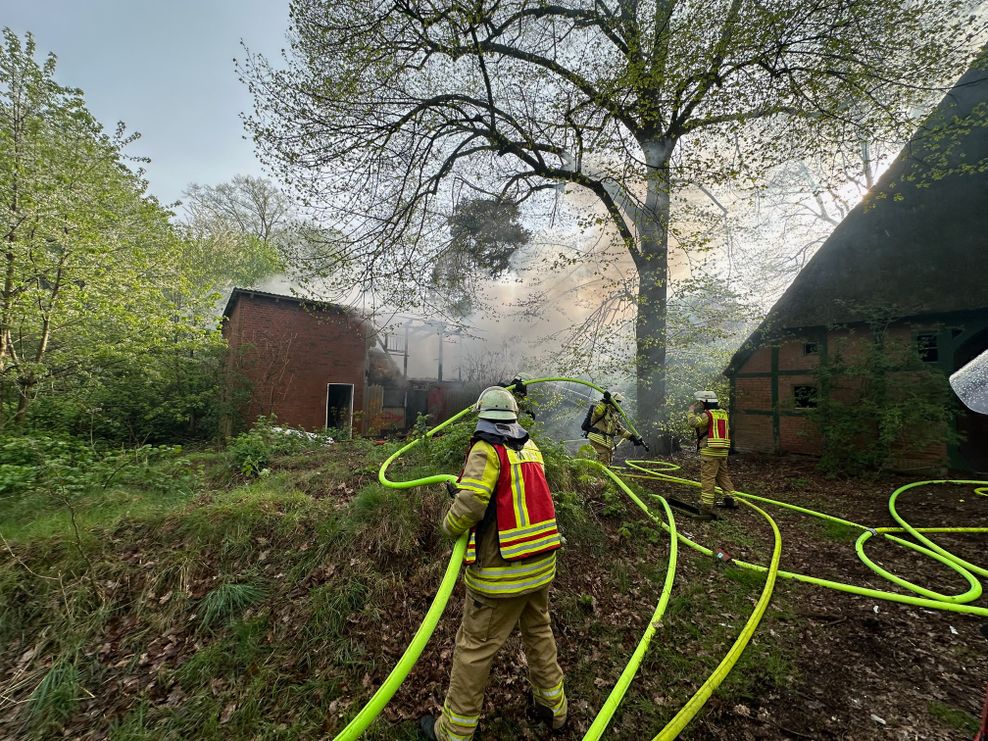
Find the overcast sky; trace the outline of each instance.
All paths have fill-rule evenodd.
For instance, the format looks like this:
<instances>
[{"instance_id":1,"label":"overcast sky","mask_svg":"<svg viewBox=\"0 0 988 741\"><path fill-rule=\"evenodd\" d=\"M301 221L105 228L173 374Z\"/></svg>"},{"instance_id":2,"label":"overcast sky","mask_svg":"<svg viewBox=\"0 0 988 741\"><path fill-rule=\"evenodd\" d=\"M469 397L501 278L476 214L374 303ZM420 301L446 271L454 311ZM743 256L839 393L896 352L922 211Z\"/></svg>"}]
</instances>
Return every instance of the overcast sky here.
<instances>
[{"instance_id":1,"label":"overcast sky","mask_svg":"<svg viewBox=\"0 0 988 741\"><path fill-rule=\"evenodd\" d=\"M9 27L22 36L28 30L35 35L41 56L53 51L58 57L57 76L60 83L82 88L90 110L110 131L120 119L143 136L129 151L152 158L148 171L151 191L167 204L177 199L190 181L213 185L238 173L263 174L250 142L245 140L239 113L250 110L251 98L236 77L233 59L243 57L242 39L254 50L277 56L285 43L289 0L0 0L0 25Z\"/></svg>"}]
</instances>

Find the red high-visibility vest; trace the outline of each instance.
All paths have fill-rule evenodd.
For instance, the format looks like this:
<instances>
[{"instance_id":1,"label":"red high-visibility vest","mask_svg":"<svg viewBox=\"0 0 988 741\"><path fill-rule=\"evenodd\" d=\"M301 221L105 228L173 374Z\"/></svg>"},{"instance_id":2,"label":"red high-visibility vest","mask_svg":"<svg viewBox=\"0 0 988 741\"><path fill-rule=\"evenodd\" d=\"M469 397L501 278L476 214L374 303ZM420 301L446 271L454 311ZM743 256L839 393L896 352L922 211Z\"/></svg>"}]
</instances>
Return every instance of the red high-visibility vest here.
<instances>
[{"instance_id":1,"label":"red high-visibility vest","mask_svg":"<svg viewBox=\"0 0 988 741\"><path fill-rule=\"evenodd\" d=\"M728 413L720 409L705 410L708 416L707 439L707 447L717 449L730 449L730 438Z\"/></svg>"},{"instance_id":2,"label":"red high-visibility vest","mask_svg":"<svg viewBox=\"0 0 988 741\"><path fill-rule=\"evenodd\" d=\"M520 451L498 444L493 444L500 460L500 471L493 496L495 500L500 555L507 561L521 560L558 549L562 543L557 527L553 501L545 476L542 454L533 441L529 440ZM476 562L476 527L471 530L465 561L468 565Z\"/></svg>"}]
</instances>

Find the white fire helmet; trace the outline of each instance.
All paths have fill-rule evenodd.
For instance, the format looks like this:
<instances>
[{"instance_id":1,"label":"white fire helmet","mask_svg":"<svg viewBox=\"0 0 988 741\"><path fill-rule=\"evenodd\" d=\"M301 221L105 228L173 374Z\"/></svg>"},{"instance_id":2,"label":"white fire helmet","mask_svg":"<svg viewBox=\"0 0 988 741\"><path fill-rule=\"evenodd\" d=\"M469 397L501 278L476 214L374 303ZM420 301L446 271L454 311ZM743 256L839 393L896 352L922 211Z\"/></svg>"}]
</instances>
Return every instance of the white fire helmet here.
<instances>
[{"instance_id":1,"label":"white fire helmet","mask_svg":"<svg viewBox=\"0 0 988 741\"><path fill-rule=\"evenodd\" d=\"M474 407L479 412L478 418L499 421L517 421L519 408L514 396L511 392L500 386L491 386L482 391Z\"/></svg>"},{"instance_id":2,"label":"white fire helmet","mask_svg":"<svg viewBox=\"0 0 988 741\"><path fill-rule=\"evenodd\" d=\"M718 400L715 392L707 390L695 392L694 399L697 401L709 403L717 403Z\"/></svg>"},{"instance_id":3,"label":"white fire helmet","mask_svg":"<svg viewBox=\"0 0 988 741\"><path fill-rule=\"evenodd\" d=\"M967 408L977 413L988 415L988 350L986 350L963 367L950 376L949 381L954 392Z\"/></svg>"}]
</instances>

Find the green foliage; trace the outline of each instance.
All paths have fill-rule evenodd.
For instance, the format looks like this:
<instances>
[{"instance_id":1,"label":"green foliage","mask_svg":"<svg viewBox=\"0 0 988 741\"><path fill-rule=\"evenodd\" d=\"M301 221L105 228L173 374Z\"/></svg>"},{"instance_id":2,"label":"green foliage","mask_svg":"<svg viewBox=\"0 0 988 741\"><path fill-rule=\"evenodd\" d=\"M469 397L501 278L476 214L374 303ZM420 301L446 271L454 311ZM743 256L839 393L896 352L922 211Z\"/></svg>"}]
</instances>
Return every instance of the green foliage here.
<instances>
[{"instance_id":1,"label":"green foliage","mask_svg":"<svg viewBox=\"0 0 988 741\"><path fill-rule=\"evenodd\" d=\"M267 592L261 588L251 583L227 583L221 585L205 595L200 604L200 626L205 629L209 629L219 623L224 623L232 618L239 616L245 609L262 600Z\"/></svg>"},{"instance_id":2,"label":"green foliage","mask_svg":"<svg viewBox=\"0 0 988 741\"><path fill-rule=\"evenodd\" d=\"M75 438L49 435L41 433L0 436L0 496L15 496L38 493L78 494L88 492L106 491L111 485L138 485L147 490L156 491L194 484L185 476L189 471L188 462L179 458L182 450L180 446L142 446L132 449L100 451Z\"/></svg>"},{"instance_id":3,"label":"green foliage","mask_svg":"<svg viewBox=\"0 0 988 741\"><path fill-rule=\"evenodd\" d=\"M80 674L74 660L66 655L56 660L30 696L29 721L33 731L40 737L44 737L58 728L60 724L69 718L74 710L81 693Z\"/></svg>"},{"instance_id":4,"label":"green foliage","mask_svg":"<svg viewBox=\"0 0 988 741\"><path fill-rule=\"evenodd\" d=\"M276 427L274 418L261 416L250 431L242 433L229 442L228 449L235 469L245 476L252 477L264 475L272 458L276 456L315 450L326 445L333 438L327 433L312 433L300 429Z\"/></svg>"},{"instance_id":5,"label":"green foliage","mask_svg":"<svg viewBox=\"0 0 988 741\"><path fill-rule=\"evenodd\" d=\"M170 215L149 193L141 173L129 169L125 148L138 137L120 126L109 135L88 111L81 92L56 82L54 55L39 64L34 39L5 29L0 54L0 211L3 215L5 280L0 288L0 428L23 427L31 421L36 400L44 401L36 426L138 442L162 438L179 428L195 431L214 386L200 364L218 344L218 329L212 315L217 294L195 278L184 244L169 222Z\"/></svg>"},{"instance_id":6,"label":"green foliage","mask_svg":"<svg viewBox=\"0 0 988 741\"><path fill-rule=\"evenodd\" d=\"M904 460L930 446L950 442L956 435L953 424L954 404L946 376L939 367L922 362L913 344L891 340L880 327L875 331L872 339L861 342L861 351L850 356L837 347L817 371L819 387L817 407L807 410L824 442L819 468L830 474L880 471Z\"/></svg>"},{"instance_id":7,"label":"green foliage","mask_svg":"<svg viewBox=\"0 0 988 741\"><path fill-rule=\"evenodd\" d=\"M462 466L470 445L470 440L476 427L477 420L470 416L465 419L448 426L436 436L427 439L428 443L424 449L429 461L435 466L436 470L449 472L458 471Z\"/></svg>"},{"instance_id":8,"label":"green foliage","mask_svg":"<svg viewBox=\"0 0 988 741\"><path fill-rule=\"evenodd\" d=\"M531 241L531 233L520 223L520 212L517 204L505 200L479 198L459 202L448 220L451 240L442 258L433 265L431 281L455 315L466 316L476 307L475 283L483 278L498 278L509 270L511 257Z\"/></svg>"},{"instance_id":9,"label":"green foliage","mask_svg":"<svg viewBox=\"0 0 988 741\"><path fill-rule=\"evenodd\" d=\"M92 439L131 444L169 442L177 440L208 440L217 436L221 415L236 414L240 397L232 398L239 390L232 369L225 367L226 351L217 335L205 341L188 335L168 345L137 354L107 348L97 356L102 372L64 381L57 395L40 395L32 405L29 426L35 429L51 430Z\"/></svg>"}]
</instances>

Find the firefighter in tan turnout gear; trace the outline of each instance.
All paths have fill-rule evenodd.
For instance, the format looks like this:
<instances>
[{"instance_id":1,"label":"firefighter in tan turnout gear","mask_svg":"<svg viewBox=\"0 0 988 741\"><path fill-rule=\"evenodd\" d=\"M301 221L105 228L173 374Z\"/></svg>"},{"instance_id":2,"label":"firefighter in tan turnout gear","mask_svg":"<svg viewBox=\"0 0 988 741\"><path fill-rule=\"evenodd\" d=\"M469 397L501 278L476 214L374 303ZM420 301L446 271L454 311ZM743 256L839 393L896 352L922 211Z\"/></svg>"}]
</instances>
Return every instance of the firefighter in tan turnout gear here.
<instances>
[{"instance_id":1,"label":"firefighter in tan turnout gear","mask_svg":"<svg viewBox=\"0 0 988 741\"><path fill-rule=\"evenodd\" d=\"M444 534L454 539L469 531L465 577L466 593L462 621L456 637L449 687L440 717L421 717L419 727L426 738L447 741L469 741L477 728L493 659L517 625L521 633L528 667L535 714L554 730L562 729L567 719L567 702L549 615L549 586L556 572L556 551L561 545L551 494L546 481L541 452L517 422L518 406L514 396L503 387L490 387L482 392L476 405L479 419L462 472L457 480L455 498L441 525Z\"/></svg>"},{"instance_id":2,"label":"firefighter in tan turnout gear","mask_svg":"<svg viewBox=\"0 0 988 741\"><path fill-rule=\"evenodd\" d=\"M636 446L644 444L641 438L629 431L621 424L619 411L615 404L625 401L623 395L619 393L611 394L605 391L602 400L593 407L588 416L589 426L586 430L587 438L594 450L600 463L607 465L611 464L614 450L621 441L625 439L632 441Z\"/></svg>"},{"instance_id":3,"label":"firefighter in tan turnout gear","mask_svg":"<svg viewBox=\"0 0 988 741\"><path fill-rule=\"evenodd\" d=\"M716 502L715 493L715 485L720 487L724 496L722 505L727 508L734 508L734 487L729 474L727 462L730 446L729 423L728 413L719 408L718 399L713 391L701 391L694 395L695 403L689 407L687 419L689 425L697 431L697 446L700 457L700 478L701 484L700 507L701 515L707 518L713 518L713 508Z\"/></svg>"}]
</instances>

